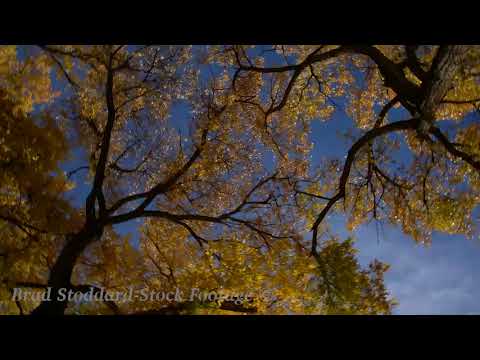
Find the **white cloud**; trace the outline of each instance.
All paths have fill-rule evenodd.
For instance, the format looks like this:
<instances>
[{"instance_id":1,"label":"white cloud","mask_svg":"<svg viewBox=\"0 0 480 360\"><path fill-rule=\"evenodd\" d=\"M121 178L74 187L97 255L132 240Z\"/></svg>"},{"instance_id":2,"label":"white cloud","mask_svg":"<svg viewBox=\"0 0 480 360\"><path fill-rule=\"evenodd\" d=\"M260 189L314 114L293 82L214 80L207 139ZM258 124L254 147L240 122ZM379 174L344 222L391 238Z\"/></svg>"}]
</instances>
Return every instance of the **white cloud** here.
<instances>
[{"instance_id":1,"label":"white cloud","mask_svg":"<svg viewBox=\"0 0 480 360\"><path fill-rule=\"evenodd\" d=\"M355 234L360 261L365 264L375 258L390 264L391 268L386 276L387 287L393 296L398 300L399 304L395 311L396 314L476 314L480 313L480 289L477 285L480 274L480 244L459 236L434 235L431 247L425 247L417 245L409 238L396 229L385 227L386 238L381 237L377 243L377 235L374 224L360 228ZM346 237L346 232L341 230L341 221L334 228Z\"/></svg>"}]
</instances>

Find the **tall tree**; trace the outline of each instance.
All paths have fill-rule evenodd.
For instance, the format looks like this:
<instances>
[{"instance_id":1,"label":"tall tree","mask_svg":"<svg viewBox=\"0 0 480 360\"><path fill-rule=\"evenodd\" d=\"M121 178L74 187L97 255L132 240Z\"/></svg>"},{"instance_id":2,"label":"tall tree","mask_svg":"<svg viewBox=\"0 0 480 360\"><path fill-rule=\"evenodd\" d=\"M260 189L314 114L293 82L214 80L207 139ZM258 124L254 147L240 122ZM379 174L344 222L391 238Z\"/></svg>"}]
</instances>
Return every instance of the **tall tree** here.
<instances>
[{"instance_id":1,"label":"tall tree","mask_svg":"<svg viewBox=\"0 0 480 360\"><path fill-rule=\"evenodd\" d=\"M252 97L247 101L262 109L266 125L284 119L310 119L318 117L328 121L333 110L334 98L345 97L346 109L362 132L356 136L343 164L338 179L332 179L331 173L321 175L313 187L321 190L308 196L325 202L312 224L311 253L316 255L319 229L326 216L332 209L343 211L338 205L343 198L343 209L351 214L351 225L355 226L371 217L401 225L404 232L421 242L429 241L432 230L471 235L477 230L471 220L472 212L479 200L479 176L480 172L478 107L480 98L479 47L450 45L436 46L279 46L269 49L284 56L285 65L259 66L260 61L252 57L243 45L220 49L221 56L229 58L236 68L232 84L244 74L253 73L260 74L268 80L264 88L272 96L265 101L259 97ZM402 107L405 120L388 121L388 113L395 107ZM406 153L413 158L402 162L401 155ZM441 120L450 120L448 126L441 124ZM475 120L469 122L469 115L473 112Z\"/></svg>"},{"instance_id":2,"label":"tall tree","mask_svg":"<svg viewBox=\"0 0 480 360\"><path fill-rule=\"evenodd\" d=\"M353 46L347 45L271 46L218 46L212 47L107 45L103 46L43 46L27 48L28 56L21 60L13 47L2 48L0 69L6 102L2 109L2 125L10 130L2 135L1 162L5 164L0 225L7 229L0 241L0 262L6 268L18 269L6 275L2 289L7 294L15 285L36 288L52 287L53 301L8 304L22 312L27 308L34 314L63 314L69 305L55 296L63 288L84 292L89 290L139 288L204 288L254 294L250 303L184 301L173 306L152 301L121 304L106 299L101 306L70 303L70 311L129 313L180 313L198 311L361 313L390 313L394 304L382 283L386 266L375 260L367 271L359 267L351 239L342 242L328 234L325 218L332 211L347 213L352 227L373 218L397 224L417 241L428 242L432 230L473 235L476 230L471 215L480 198L480 131L478 119L469 120L480 104L480 48L473 46ZM318 169L310 164L310 126L313 119L331 120L340 102L356 125L351 147L344 159L326 159ZM81 210L67 200L74 180L83 178L88 185ZM85 152L85 162L65 174L59 169L69 152ZM141 235L137 241L116 232L116 225L130 223L141 220ZM392 122L388 114L396 107L406 118ZM28 173L18 168L22 162L29 168ZM181 119L179 108L191 117Z\"/></svg>"}]
</instances>

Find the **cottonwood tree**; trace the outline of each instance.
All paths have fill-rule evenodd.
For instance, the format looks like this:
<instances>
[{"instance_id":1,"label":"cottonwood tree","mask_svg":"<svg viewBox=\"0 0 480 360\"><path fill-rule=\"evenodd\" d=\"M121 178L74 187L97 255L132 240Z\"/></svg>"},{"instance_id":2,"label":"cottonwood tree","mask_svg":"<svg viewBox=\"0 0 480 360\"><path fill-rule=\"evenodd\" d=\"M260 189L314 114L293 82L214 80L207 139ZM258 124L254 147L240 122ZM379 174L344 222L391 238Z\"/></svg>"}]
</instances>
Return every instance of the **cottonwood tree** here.
<instances>
[{"instance_id":1,"label":"cottonwood tree","mask_svg":"<svg viewBox=\"0 0 480 360\"><path fill-rule=\"evenodd\" d=\"M353 227L372 218L402 225L403 231L419 241L428 241L432 230L474 235L471 214L479 200L479 123L467 119L479 104L478 77L479 73L478 48L473 46L289 46L257 47L235 46L207 47L110 45L106 46L40 46L27 49L29 55L20 60L12 47L2 48L2 125L10 130L2 135L2 163L3 171L1 221L3 228L0 259L4 272L2 290L7 295L13 287L52 288L54 296L61 287L79 291L149 287L153 289L198 288L253 293L253 302L240 305L230 302L201 304L187 301L173 305L150 302L74 304L63 301L28 303L5 301L5 308L36 314L91 313L180 313L229 311L271 313L299 312L332 313L390 313L393 303L382 282L387 266L375 260L366 271L359 266L351 240L342 242L329 234L324 220L330 211L346 212ZM340 99L358 129L346 159L326 159L317 170L310 165L310 123L316 118L331 119ZM59 167L71 151L80 149L86 154L84 163L64 174ZM87 190L80 210L68 198L71 187L83 177ZM135 222L141 229L138 242L118 232L115 225ZM390 122L388 114L394 106L403 108L409 119ZM187 106L189 119L181 119L174 109ZM397 154L408 150L411 160L402 164ZM449 132L439 122L451 119ZM62 90L52 91L52 81Z\"/></svg>"},{"instance_id":2,"label":"cottonwood tree","mask_svg":"<svg viewBox=\"0 0 480 360\"><path fill-rule=\"evenodd\" d=\"M339 97L343 100L345 110L360 131L352 135L352 144L345 158L333 162L333 168L338 167L338 176L320 169L316 181L300 192L318 203L318 211L311 223L311 254L316 255L319 230L330 210L349 213L351 228L372 218L401 226L402 230L419 242L429 242L432 230L473 236L477 228L471 214L479 202L480 146L480 125L478 120L480 100L480 48L476 46L444 45L440 46L419 46L403 45L387 46L353 45L325 46L275 46L260 52L241 46L219 48L217 57L229 62L235 69L231 86L248 74L255 74L263 79L263 86L269 97L262 98L251 93L246 102L260 109L264 116L265 128L276 122L292 123L307 122L317 117L325 121L331 119ZM280 61L272 65L265 65L265 51L281 54ZM398 121L389 120L389 113L396 107L405 118Z\"/></svg>"}]
</instances>

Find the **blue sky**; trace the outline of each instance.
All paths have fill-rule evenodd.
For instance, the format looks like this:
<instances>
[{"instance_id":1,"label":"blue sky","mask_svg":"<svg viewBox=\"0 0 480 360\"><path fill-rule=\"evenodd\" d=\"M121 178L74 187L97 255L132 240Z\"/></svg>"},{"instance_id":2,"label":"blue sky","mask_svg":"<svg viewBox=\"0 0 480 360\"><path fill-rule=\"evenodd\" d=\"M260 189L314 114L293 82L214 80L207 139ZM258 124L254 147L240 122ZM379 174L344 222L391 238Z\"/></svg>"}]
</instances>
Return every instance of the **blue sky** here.
<instances>
[{"instance_id":1,"label":"blue sky","mask_svg":"<svg viewBox=\"0 0 480 360\"><path fill-rule=\"evenodd\" d=\"M399 303L394 312L396 314L480 314L480 290L477 280L480 274L480 239L470 240L463 236L433 233L431 246L418 245L396 227L387 224L379 225L378 235L375 223L361 226L352 233L346 231L344 216L336 215L329 218L333 231L344 238L353 235L356 240L356 246L359 250L359 259L363 266L375 258L392 265L385 277L387 288ZM333 119L326 122L315 121L312 125L311 139L314 143L312 162L317 162L321 156L327 155L340 156L346 154L350 145L336 135L352 127L352 121L341 111L337 111ZM400 120L406 114L398 112L393 116L393 120Z\"/></svg>"},{"instance_id":2,"label":"blue sky","mask_svg":"<svg viewBox=\"0 0 480 360\"><path fill-rule=\"evenodd\" d=\"M476 260L480 255L480 240L468 240L464 237L439 234L433 234L432 244L428 247L415 244L412 239L402 234L399 229L384 224L378 236L375 224L360 226L352 235L345 229L343 217L338 215L329 219L333 227L333 231L344 238L353 235L357 241L360 262L365 265L375 258L392 265L386 276L386 286L399 303L394 314L480 314L480 304L477 300L480 296L480 292L477 288L477 278L480 274L480 262ZM312 157L313 164L317 163L322 156L335 156L341 158L346 154L350 145L338 136L339 133L351 128L353 122L340 110L335 113L333 118L326 122L314 121L311 136L314 146ZM186 130L182 123L188 120L185 106L179 106L172 113L171 124L179 129ZM88 189L81 181L82 175L76 175L75 179L80 181L77 188L70 193L75 197L75 204L81 206ZM126 223L116 227L122 232L133 232L139 223ZM77 157L72 161L64 166L65 171L86 164ZM400 112L395 115L395 120L401 119L404 114Z\"/></svg>"},{"instance_id":3,"label":"blue sky","mask_svg":"<svg viewBox=\"0 0 480 360\"><path fill-rule=\"evenodd\" d=\"M375 224L360 226L353 234L356 240L356 246L359 250L358 258L362 265L366 265L375 258L392 265L390 269L386 274L385 279L388 290L396 298L399 303L393 314L480 314L480 305L478 301L480 294L477 278L480 273L480 263L477 259L480 255L480 242L476 240L469 240L462 236L434 234L432 242L428 247L416 244L412 239L402 234L399 229L385 224L378 238ZM340 216L330 218L333 229L340 235L344 237L351 235L344 227L344 219Z\"/></svg>"}]
</instances>

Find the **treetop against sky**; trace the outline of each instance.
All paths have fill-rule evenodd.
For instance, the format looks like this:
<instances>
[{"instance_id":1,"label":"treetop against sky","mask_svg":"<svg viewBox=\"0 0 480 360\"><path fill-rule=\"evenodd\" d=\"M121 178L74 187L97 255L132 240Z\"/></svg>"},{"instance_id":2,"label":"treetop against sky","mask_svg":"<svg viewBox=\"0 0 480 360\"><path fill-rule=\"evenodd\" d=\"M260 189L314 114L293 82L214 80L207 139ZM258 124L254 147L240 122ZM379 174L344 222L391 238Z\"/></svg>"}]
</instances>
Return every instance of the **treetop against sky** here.
<instances>
[{"instance_id":1,"label":"treetop against sky","mask_svg":"<svg viewBox=\"0 0 480 360\"><path fill-rule=\"evenodd\" d=\"M376 259L362 263L350 232L371 223L399 230L403 240L428 245L440 234L478 238L478 206L480 198L480 48L476 46L349 45L163 46L138 45L40 46L0 46L1 133L0 138L0 312L43 314L86 313L257 313L390 314L397 304L384 280L389 266ZM80 292L127 291L131 288L190 292L192 288L251 295L248 302L189 300L175 303L138 299L120 304L102 296L103 302L69 302L54 296L67 290ZM11 296L18 287L35 291L52 291L52 301L17 299ZM333 224L339 216L345 220L345 229Z\"/></svg>"}]
</instances>

